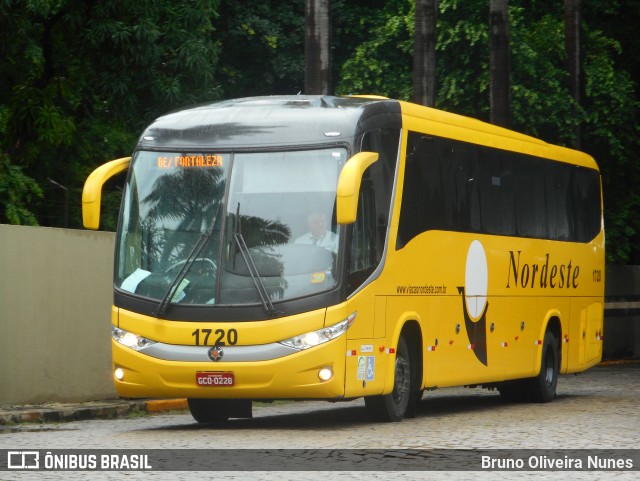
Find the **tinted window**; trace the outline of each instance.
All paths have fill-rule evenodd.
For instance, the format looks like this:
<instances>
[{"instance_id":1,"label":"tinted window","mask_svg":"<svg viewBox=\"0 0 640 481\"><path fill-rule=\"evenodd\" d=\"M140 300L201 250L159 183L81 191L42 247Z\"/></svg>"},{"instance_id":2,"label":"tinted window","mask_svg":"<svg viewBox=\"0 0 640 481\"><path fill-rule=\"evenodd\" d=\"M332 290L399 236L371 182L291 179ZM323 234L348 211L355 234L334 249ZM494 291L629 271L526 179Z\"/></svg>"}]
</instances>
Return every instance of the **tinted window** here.
<instances>
[{"instance_id":1,"label":"tinted window","mask_svg":"<svg viewBox=\"0 0 640 481\"><path fill-rule=\"evenodd\" d=\"M404 184L398 234L397 248L401 248L414 237L427 230L445 230L583 242L589 242L600 231L600 177L598 171L523 154L409 132Z\"/></svg>"},{"instance_id":2,"label":"tinted window","mask_svg":"<svg viewBox=\"0 0 640 481\"><path fill-rule=\"evenodd\" d=\"M400 137L400 132L396 129L377 129L367 132L361 139L361 151L379 152L379 160L372 164L364 173L359 195L358 210L356 220L351 230L351 249L349 261L349 269L348 290L352 292L364 282L375 270L383 256L391 204Z\"/></svg>"},{"instance_id":3,"label":"tinted window","mask_svg":"<svg viewBox=\"0 0 640 481\"><path fill-rule=\"evenodd\" d=\"M548 237L546 212L547 208L546 196L538 194L545 191L544 164L546 163L542 160L531 159L527 162L522 162L518 169L518 175L514 177L514 188L517 193L514 197L516 225L516 235L524 237L543 238Z\"/></svg>"},{"instance_id":4,"label":"tinted window","mask_svg":"<svg viewBox=\"0 0 640 481\"><path fill-rule=\"evenodd\" d=\"M493 234L516 235L515 202L513 187L513 163L505 156L504 152L482 148L479 152L479 158L476 163L478 167L477 172L480 197L479 207L481 223L473 230Z\"/></svg>"}]
</instances>

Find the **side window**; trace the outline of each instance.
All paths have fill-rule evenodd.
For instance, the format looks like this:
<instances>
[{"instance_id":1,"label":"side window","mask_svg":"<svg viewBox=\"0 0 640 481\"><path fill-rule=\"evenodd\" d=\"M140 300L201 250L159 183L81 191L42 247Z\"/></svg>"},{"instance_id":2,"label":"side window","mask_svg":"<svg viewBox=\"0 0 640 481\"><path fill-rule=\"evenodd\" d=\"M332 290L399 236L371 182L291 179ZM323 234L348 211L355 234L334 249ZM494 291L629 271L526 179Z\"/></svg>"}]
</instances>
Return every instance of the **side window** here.
<instances>
[{"instance_id":1,"label":"side window","mask_svg":"<svg viewBox=\"0 0 640 481\"><path fill-rule=\"evenodd\" d=\"M444 207L442 203L442 174L438 169L438 163L433 169L429 169L428 162L430 151L433 145L432 138L409 132L404 177L404 182L396 248L399 249L403 247L413 238L429 228L429 224L440 225L444 228ZM429 204L437 205L437 209L428 209Z\"/></svg>"},{"instance_id":2,"label":"side window","mask_svg":"<svg viewBox=\"0 0 640 481\"><path fill-rule=\"evenodd\" d=\"M514 199L516 214L516 221L517 235L524 237L537 238L548 238L546 212L547 212L545 190L544 163L536 159L524 159L516 164L518 159L514 159L517 174L515 178L515 190Z\"/></svg>"},{"instance_id":3,"label":"side window","mask_svg":"<svg viewBox=\"0 0 640 481\"><path fill-rule=\"evenodd\" d=\"M545 193L547 200L547 213L548 233L550 238L556 240L570 240L571 236L571 226L573 223L573 210L571 207L570 184L570 170L565 165L558 162L548 162L545 167Z\"/></svg>"},{"instance_id":4,"label":"side window","mask_svg":"<svg viewBox=\"0 0 640 481\"><path fill-rule=\"evenodd\" d=\"M565 163L513 152L411 132L409 133L405 166L404 183L396 249L401 249L413 238L428 230L443 230L580 242L588 242L599 233L601 222L600 177L597 171Z\"/></svg>"},{"instance_id":5,"label":"side window","mask_svg":"<svg viewBox=\"0 0 640 481\"><path fill-rule=\"evenodd\" d=\"M572 190L572 195L574 208L577 212L574 218L574 236L578 241L587 242L591 240L597 235L600 230L601 225L600 202L600 178L596 171L578 167L573 169Z\"/></svg>"},{"instance_id":6,"label":"side window","mask_svg":"<svg viewBox=\"0 0 640 481\"><path fill-rule=\"evenodd\" d=\"M375 129L364 134L361 139L360 150L377 152L380 158L366 170L360 188L357 217L352 232L350 266L350 289L354 290L372 273L381 261L384 251L392 199L396 166L398 155L400 136L400 131L396 129Z\"/></svg>"},{"instance_id":7,"label":"side window","mask_svg":"<svg viewBox=\"0 0 640 481\"><path fill-rule=\"evenodd\" d=\"M480 206L482 222L481 226L482 232L500 235L512 235L516 234L513 183L512 160L503 152L483 148L480 152L481 161L477 164L482 168L478 169L480 200Z\"/></svg>"},{"instance_id":8,"label":"side window","mask_svg":"<svg viewBox=\"0 0 640 481\"><path fill-rule=\"evenodd\" d=\"M378 129L367 132L363 137L361 143L361 151L370 151L379 153L379 159L366 170L365 178L369 179L372 198L371 200L374 219L374 242L375 258L378 263L383 255L393 192L395 174L399 148L400 131L396 129Z\"/></svg>"},{"instance_id":9,"label":"side window","mask_svg":"<svg viewBox=\"0 0 640 481\"><path fill-rule=\"evenodd\" d=\"M349 270L349 292L353 291L367 279L370 274L374 271L379 261L376 248L376 229L375 198L371 181L365 173L365 178L362 183L359 196L357 217L353 226L351 242L351 252Z\"/></svg>"},{"instance_id":10,"label":"side window","mask_svg":"<svg viewBox=\"0 0 640 481\"><path fill-rule=\"evenodd\" d=\"M435 161L444 162L443 169L445 173L444 181L444 199L446 223L453 230L465 232L481 231L481 215L479 209L479 185L477 159L477 150L464 144L460 143L452 146L452 159L439 158Z\"/></svg>"},{"instance_id":11,"label":"side window","mask_svg":"<svg viewBox=\"0 0 640 481\"><path fill-rule=\"evenodd\" d=\"M428 230L452 230L467 231L480 229L480 215L478 209L478 185L475 165L468 156L475 152L461 144L437 137L409 132L404 177L404 183L396 249L400 249L416 236Z\"/></svg>"}]
</instances>

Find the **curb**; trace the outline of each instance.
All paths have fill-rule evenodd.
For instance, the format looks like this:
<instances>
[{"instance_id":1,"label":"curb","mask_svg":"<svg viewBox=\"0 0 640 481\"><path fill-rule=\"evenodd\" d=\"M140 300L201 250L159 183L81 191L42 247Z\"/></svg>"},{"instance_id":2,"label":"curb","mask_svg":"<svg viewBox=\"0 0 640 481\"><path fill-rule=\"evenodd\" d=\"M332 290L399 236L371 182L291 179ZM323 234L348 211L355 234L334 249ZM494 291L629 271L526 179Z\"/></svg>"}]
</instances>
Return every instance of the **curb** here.
<instances>
[{"instance_id":1,"label":"curb","mask_svg":"<svg viewBox=\"0 0 640 481\"><path fill-rule=\"evenodd\" d=\"M0 426L25 423L68 422L73 421L97 419L112 419L129 416L188 409L187 399L170 399L168 400L119 400L97 401L75 404L53 404L18 406L10 406L0 409Z\"/></svg>"},{"instance_id":2,"label":"curb","mask_svg":"<svg viewBox=\"0 0 640 481\"><path fill-rule=\"evenodd\" d=\"M160 412L176 410L188 410L188 404L186 399L164 399L162 400L149 400L145 402L147 412Z\"/></svg>"},{"instance_id":3,"label":"curb","mask_svg":"<svg viewBox=\"0 0 640 481\"><path fill-rule=\"evenodd\" d=\"M640 364L640 359L625 359L621 360L608 360L602 361L596 366L600 366L604 367L616 365L633 364Z\"/></svg>"}]
</instances>

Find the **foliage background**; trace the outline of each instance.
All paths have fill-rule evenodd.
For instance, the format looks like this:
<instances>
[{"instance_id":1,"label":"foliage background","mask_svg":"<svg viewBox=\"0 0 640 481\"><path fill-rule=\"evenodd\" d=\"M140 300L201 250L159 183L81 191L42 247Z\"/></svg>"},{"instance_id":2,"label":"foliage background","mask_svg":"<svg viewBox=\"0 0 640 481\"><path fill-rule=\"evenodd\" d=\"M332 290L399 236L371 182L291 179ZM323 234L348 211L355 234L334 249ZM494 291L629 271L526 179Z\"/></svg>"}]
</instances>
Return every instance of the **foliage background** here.
<instances>
[{"instance_id":1,"label":"foliage background","mask_svg":"<svg viewBox=\"0 0 640 481\"><path fill-rule=\"evenodd\" d=\"M304 0L185 0L0 0L0 222L81 228L80 197L85 177L97 166L110 159L129 155L142 128L160 114L189 104L251 95L294 94L304 91ZM570 146L577 121L583 125L583 149L597 158L603 173L608 260L613 263L640 263L640 194L635 187L640 180L640 142L638 134L640 37L636 33L640 18L640 2L620 2L616 0L583 0L583 36L586 99L581 108L574 105L566 87L562 0L510 0L511 96L513 128L553 143ZM412 98L413 0L332 0L332 46L336 94L374 93L407 100ZM489 120L488 33L489 0L440 0L437 30L437 108ZM117 179L104 195L103 229L114 229L120 197Z\"/></svg>"}]
</instances>

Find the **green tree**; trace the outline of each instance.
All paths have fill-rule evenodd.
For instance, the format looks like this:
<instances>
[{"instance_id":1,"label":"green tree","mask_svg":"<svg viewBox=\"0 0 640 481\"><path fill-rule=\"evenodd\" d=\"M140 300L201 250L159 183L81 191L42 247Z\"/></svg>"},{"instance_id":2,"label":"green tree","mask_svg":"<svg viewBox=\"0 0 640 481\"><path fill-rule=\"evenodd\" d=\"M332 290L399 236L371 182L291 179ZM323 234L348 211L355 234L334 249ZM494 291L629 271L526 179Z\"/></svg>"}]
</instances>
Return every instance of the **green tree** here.
<instances>
[{"instance_id":1,"label":"green tree","mask_svg":"<svg viewBox=\"0 0 640 481\"><path fill-rule=\"evenodd\" d=\"M640 207L640 197L634 190L640 178L640 164L635 159L639 153L637 82L637 70L626 70L630 66L625 47L633 59L640 42L620 15L628 15L631 20L640 18L640 7L607 0L594 1L583 5L583 40L584 96L579 105L567 87L566 52L564 48L564 13L562 3L545 0L528 0L509 4L511 61L510 84L510 108L512 128L559 145L573 145L577 126L582 124L583 150L593 155L599 163L603 176L608 262L640 262L640 221L636 214ZM437 27L437 107L489 121L489 3L485 0L440 0ZM413 1L397 0L385 4L375 17L379 20L368 29L369 34L353 51L352 55L341 64L341 78L337 91L343 93L360 92L377 93L406 100L410 98L411 40L413 24Z\"/></svg>"},{"instance_id":2,"label":"green tree","mask_svg":"<svg viewBox=\"0 0 640 481\"><path fill-rule=\"evenodd\" d=\"M637 214L640 210L640 198L636 186L640 180L640 163L636 160L640 154L640 136L638 131L640 123L640 108L638 97L640 82L640 38L637 34L637 26L640 22L640 3L611 0L594 0L583 3L582 12L588 38L584 50L586 102L584 110L587 124L583 129L583 149L593 153L600 162L604 178L605 223L607 228L607 254L609 262L640 264L640 220Z\"/></svg>"},{"instance_id":3,"label":"green tree","mask_svg":"<svg viewBox=\"0 0 640 481\"><path fill-rule=\"evenodd\" d=\"M489 20L490 38L490 117L492 123L506 127L510 127L510 87L509 76L510 72L509 25L508 0L491 0Z\"/></svg>"},{"instance_id":4,"label":"green tree","mask_svg":"<svg viewBox=\"0 0 640 481\"><path fill-rule=\"evenodd\" d=\"M367 29L367 35L356 35L357 38L364 38L360 44L354 46L351 56L345 59L341 67L338 85L335 91L340 94L353 94L357 93L376 94L407 100L412 97L412 85L413 25L414 21L413 2L406 0L391 0L382 4L379 9L375 9L376 15L362 21L361 25ZM334 9L335 17L341 17L337 4ZM354 18L359 18L357 12L362 10L357 10Z\"/></svg>"},{"instance_id":5,"label":"green tree","mask_svg":"<svg viewBox=\"0 0 640 481\"><path fill-rule=\"evenodd\" d=\"M511 108L512 128L551 142L569 146L573 139L574 123L582 119L583 111L574 108L574 103L566 86L566 71L564 61L564 39L562 17L553 13L541 15L534 19L530 18L524 8L510 7L511 41Z\"/></svg>"},{"instance_id":6,"label":"green tree","mask_svg":"<svg viewBox=\"0 0 640 481\"><path fill-rule=\"evenodd\" d=\"M225 98L233 98L260 95L287 94L296 94L304 90L304 0L265 0L258 2L236 1L222 1L219 10L219 21L213 36L220 51L217 77Z\"/></svg>"},{"instance_id":7,"label":"green tree","mask_svg":"<svg viewBox=\"0 0 640 481\"><path fill-rule=\"evenodd\" d=\"M31 202L36 198L42 197L42 191L34 180L24 174L21 168L10 163L7 155L0 152L0 209L0 223L20 224L31 225L37 225L37 220L33 214L29 209Z\"/></svg>"},{"instance_id":8,"label":"green tree","mask_svg":"<svg viewBox=\"0 0 640 481\"><path fill-rule=\"evenodd\" d=\"M582 62L582 44L581 39L582 23L581 0L564 0L565 13L564 16L564 29L566 60L566 65L568 76L567 87L575 103L579 106L582 104L583 90L583 86L582 75L583 71ZM581 144L581 123L576 123L574 147L580 150Z\"/></svg>"},{"instance_id":9,"label":"green tree","mask_svg":"<svg viewBox=\"0 0 640 481\"><path fill-rule=\"evenodd\" d=\"M303 92L304 88L304 0L266 0L262 2L203 0L176 2L169 0L0 0L0 222L62 225L64 191L48 182L49 177L70 191L70 225L80 227L80 193L85 178L96 165L130 153L142 128L161 113L187 104L241 96ZM511 127L554 143L573 145L577 125L581 125L582 149L596 157L603 173L609 262L640 262L640 222L636 214L640 201L634 187L640 179L638 120L640 110L638 102L640 39L636 34L640 3L611 0L582 1L583 97L577 103L567 86L563 1L551 0L514 0L509 4L510 86ZM338 94L374 93L407 100L412 98L415 14L415 0L331 0L333 83ZM436 43L436 105L443 109L489 121L489 0L438 0ZM120 194L117 188L103 197L112 207L103 224L113 228Z\"/></svg>"},{"instance_id":10,"label":"green tree","mask_svg":"<svg viewBox=\"0 0 640 481\"><path fill-rule=\"evenodd\" d=\"M637 214L640 210L640 197L636 186L640 178L640 164L637 160L640 149L640 132L636 121L640 107L636 94L637 85L633 82L630 73L615 67L615 54L621 50L620 44L596 30L588 30L586 34L585 59L585 90L583 136L583 149L593 155L599 162L604 182L605 223L607 228L607 258L610 263L640 262L640 250L637 243L640 238L640 220Z\"/></svg>"},{"instance_id":11,"label":"green tree","mask_svg":"<svg viewBox=\"0 0 640 481\"><path fill-rule=\"evenodd\" d=\"M413 101L419 104L435 107L436 84L435 72L436 64L436 36L437 0L415 0L415 9L414 40L413 73Z\"/></svg>"},{"instance_id":12,"label":"green tree","mask_svg":"<svg viewBox=\"0 0 640 481\"><path fill-rule=\"evenodd\" d=\"M217 0L193 0L188 2L105 0L86 2L82 0L25 0L0 2L0 85L0 107L6 113L0 148L7 163L19 169L27 181L21 184L36 197L37 191L31 188L39 185L44 197L41 202L21 205L32 214L31 219L46 225L61 225L60 191L48 182L49 177L69 189L71 225L80 226L80 194L84 180L93 167L107 160L130 152L141 128L159 114L183 105L222 97L215 76L219 49L213 38L217 13Z\"/></svg>"},{"instance_id":13,"label":"green tree","mask_svg":"<svg viewBox=\"0 0 640 481\"><path fill-rule=\"evenodd\" d=\"M331 81L332 77L331 34L331 0L306 0L305 7L305 93L326 95L333 94Z\"/></svg>"}]
</instances>

